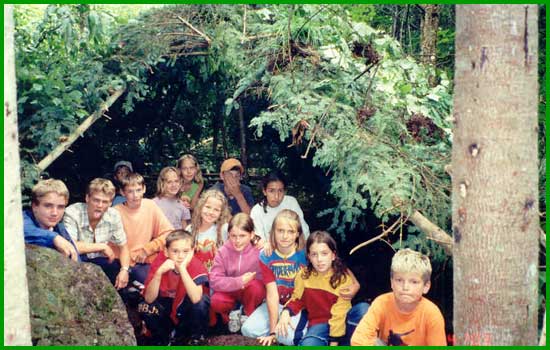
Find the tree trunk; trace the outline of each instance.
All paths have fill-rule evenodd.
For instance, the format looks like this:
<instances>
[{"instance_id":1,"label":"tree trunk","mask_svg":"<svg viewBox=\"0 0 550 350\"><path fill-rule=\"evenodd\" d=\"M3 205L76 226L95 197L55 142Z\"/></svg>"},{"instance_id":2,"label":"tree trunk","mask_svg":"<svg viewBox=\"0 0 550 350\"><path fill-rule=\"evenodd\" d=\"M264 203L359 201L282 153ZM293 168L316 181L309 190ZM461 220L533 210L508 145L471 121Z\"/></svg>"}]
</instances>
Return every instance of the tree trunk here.
<instances>
[{"instance_id":1,"label":"tree trunk","mask_svg":"<svg viewBox=\"0 0 550 350\"><path fill-rule=\"evenodd\" d=\"M430 66L431 66L431 73L429 77L429 84L433 87L437 86L436 72L435 72L437 52L436 48L437 42L437 34L439 22L439 5L434 4L423 5L425 11L422 23L421 54L421 62Z\"/></svg>"},{"instance_id":2,"label":"tree trunk","mask_svg":"<svg viewBox=\"0 0 550 350\"><path fill-rule=\"evenodd\" d=\"M247 155L246 134L246 127L244 119L244 111L242 105L243 104L240 104L238 113L239 117L240 134L241 152L241 162L245 170L245 174L246 174L248 166L247 161Z\"/></svg>"},{"instance_id":3,"label":"tree trunk","mask_svg":"<svg viewBox=\"0 0 550 350\"><path fill-rule=\"evenodd\" d=\"M426 5L423 5L424 12L424 16L421 27L421 62L426 64L435 65L436 61L436 53L437 33L439 22L439 6L436 4L430 4Z\"/></svg>"},{"instance_id":4,"label":"tree trunk","mask_svg":"<svg viewBox=\"0 0 550 350\"><path fill-rule=\"evenodd\" d=\"M453 235L455 242L453 249L454 266L454 329L457 345L537 345L537 311L539 234L538 197L537 120L538 93L537 78L538 42L537 5L457 5L454 113L455 124L452 160Z\"/></svg>"},{"instance_id":5,"label":"tree trunk","mask_svg":"<svg viewBox=\"0 0 550 350\"><path fill-rule=\"evenodd\" d=\"M4 345L32 345L31 340L30 315L24 243L21 201L19 150L17 120L16 81L14 51L14 36L13 5L4 5L4 67L5 71L4 82L4 169L5 173L4 184Z\"/></svg>"}]
</instances>

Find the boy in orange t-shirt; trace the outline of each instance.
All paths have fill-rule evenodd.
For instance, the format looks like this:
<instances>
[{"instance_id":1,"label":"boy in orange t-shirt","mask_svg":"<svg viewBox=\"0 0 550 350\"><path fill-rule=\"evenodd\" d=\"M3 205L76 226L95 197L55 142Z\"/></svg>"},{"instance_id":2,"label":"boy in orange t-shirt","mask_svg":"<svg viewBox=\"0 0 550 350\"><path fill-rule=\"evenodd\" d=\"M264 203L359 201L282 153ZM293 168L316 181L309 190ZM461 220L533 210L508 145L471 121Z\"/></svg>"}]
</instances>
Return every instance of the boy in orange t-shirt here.
<instances>
[{"instance_id":1,"label":"boy in orange t-shirt","mask_svg":"<svg viewBox=\"0 0 550 350\"><path fill-rule=\"evenodd\" d=\"M391 271L391 284L392 292L381 295L374 300L367 313L359 323L351 339L351 345L383 345L446 346L444 319L439 309L434 303L422 296L430 289L431 265L428 257L410 249L402 249L395 254L392 260Z\"/></svg>"}]
</instances>

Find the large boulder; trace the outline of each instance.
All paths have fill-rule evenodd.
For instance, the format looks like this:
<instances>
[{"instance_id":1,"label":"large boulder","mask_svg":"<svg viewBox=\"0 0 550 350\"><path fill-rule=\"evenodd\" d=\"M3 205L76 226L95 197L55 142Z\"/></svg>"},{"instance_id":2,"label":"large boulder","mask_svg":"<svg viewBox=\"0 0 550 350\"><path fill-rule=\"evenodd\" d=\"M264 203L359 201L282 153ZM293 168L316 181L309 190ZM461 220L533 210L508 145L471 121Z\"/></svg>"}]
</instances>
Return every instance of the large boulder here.
<instances>
[{"instance_id":1,"label":"large boulder","mask_svg":"<svg viewBox=\"0 0 550 350\"><path fill-rule=\"evenodd\" d=\"M99 267L89 263L76 263L66 258L55 250L31 245L27 245L26 250L27 270L30 304L32 341L34 345L137 345L133 329L129 322L125 306L117 292Z\"/></svg>"}]
</instances>

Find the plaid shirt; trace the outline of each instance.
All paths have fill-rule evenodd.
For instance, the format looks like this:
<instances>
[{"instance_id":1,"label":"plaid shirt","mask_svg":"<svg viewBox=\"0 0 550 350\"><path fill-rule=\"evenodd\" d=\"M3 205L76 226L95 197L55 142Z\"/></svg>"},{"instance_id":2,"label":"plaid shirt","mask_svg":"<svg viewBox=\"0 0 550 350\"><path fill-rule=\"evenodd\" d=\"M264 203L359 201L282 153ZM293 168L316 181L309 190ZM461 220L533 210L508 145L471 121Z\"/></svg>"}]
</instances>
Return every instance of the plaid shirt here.
<instances>
[{"instance_id":1,"label":"plaid shirt","mask_svg":"<svg viewBox=\"0 0 550 350\"><path fill-rule=\"evenodd\" d=\"M118 211L110 206L96 226L94 231L90 226L86 203L75 203L66 208L63 221L67 230L75 242L78 241L90 243L106 243L110 242L119 246L125 244L127 240L120 215ZM102 253L88 253L86 257L90 258L103 257Z\"/></svg>"}]
</instances>

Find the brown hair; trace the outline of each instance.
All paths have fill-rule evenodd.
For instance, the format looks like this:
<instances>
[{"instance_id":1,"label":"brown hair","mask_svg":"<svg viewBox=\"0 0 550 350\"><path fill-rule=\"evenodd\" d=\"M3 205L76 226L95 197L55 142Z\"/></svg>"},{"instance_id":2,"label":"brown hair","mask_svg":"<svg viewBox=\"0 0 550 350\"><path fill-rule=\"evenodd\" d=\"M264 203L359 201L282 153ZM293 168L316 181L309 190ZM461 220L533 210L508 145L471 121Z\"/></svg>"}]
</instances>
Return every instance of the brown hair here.
<instances>
[{"instance_id":1,"label":"brown hair","mask_svg":"<svg viewBox=\"0 0 550 350\"><path fill-rule=\"evenodd\" d=\"M181 229L177 229L170 232L166 237L165 241L165 245L166 249L168 249L172 243L178 240L189 240L191 243L191 247L194 248L195 244L195 242L192 235L189 231Z\"/></svg>"},{"instance_id":2,"label":"brown hair","mask_svg":"<svg viewBox=\"0 0 550 350\"><path fill-rule=\"evenodd\" d=\"M230 221L231 215L229 209L228 202L224 194L216 189L211 189L202 193L196 206L192 213L191 224L191 232L194 240L196 243L197 238L202 221L201 214L204 206L209 198L214 198L220 200L222 203L222 208L219 219L215 223L217 226L217 234L216 243L218 247L223 245L222 229L222 225Z\"/></svg>"},{"instance_id":3,"label":"brown hair","mask_svg":"<svg viewBox=\"0 0 550 350\"><path fill-rule=\"evenodd\" d=\"M287 221L291 225L297 230L299 234L296 240L297 246L296 250L300 250L304 249L305 245L305 240L303 232L299 215L295 211L288 209L283 209L276 215L269 233L269 239L272 247L276 248L277 246L275 238L275 232L276 226L279 221Z\"/></svg>"},{"instance_id":4,"label":"brown hair","mask_svg":"<svg viewBox=\"0 0 550 350\"><path fill-rule=\"evenodd\" d=\"M54 179L49 179L45 180L41 180L32 188L31 199L33 204L38 205L40 204L40 199L52 192L64 197L67 205L69 198L69 193L68 189L64 183L60 180Z\"/></svg>"},{"instance_id":5,"label":"brown hair","mask_svg":"<svg viewBox=\"0 0 550 350\"><path fill-rule=\"evenodd\" d=\"M157 187L156 196L160 197L164 193L166 180L166 175L171 171L175 173L178 178L180 182L180 184L183 182L181 174L179 170L174 167L168 166L170 167L165 167L161 170L157 179Z\"/></svg>"},{"instance_id":6,"label":"brown hair","mask_svg":"<svg viewBox=\"0 0 550 350\"><path fill-rule=\"evenodd\" d=\"M335 255L335 259L332 263L333 274L330 278L330 284L332 288L335 288L347 279L347 268L339 257L336 242L328 232L324 231L314 231L308 238L306 244L306 251L308 258L308 264L303 273L303 278L307 280L311 274L316 272L309 258L311 245L315 243L325 243Z\"/></svg>"},{"instance_id":7,"label":"brown hair","mask_svg":"<svg viewBox=\"0 0 550 350\"><path fill-rule=\"evenodd\" d=\"M102 193L110 197L111 201L115 196L116 192L116 188L110 180L102 178L95 178L88 184L87 189L87 195L91 195L94 193Z\"/></svg>"},{"instance_id":8,"label":"brown hair","mask_svg":"<svg viewBox=\"0 0 550 350\"><path fill-rule=\"evenodd\" d=\"M138 173L130 173L128 176L122 179L121 184L123 190L128 186L133 185L137 185L144 186L145 182L143 176Z\"/></svg>"}]
</instances>

